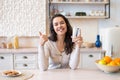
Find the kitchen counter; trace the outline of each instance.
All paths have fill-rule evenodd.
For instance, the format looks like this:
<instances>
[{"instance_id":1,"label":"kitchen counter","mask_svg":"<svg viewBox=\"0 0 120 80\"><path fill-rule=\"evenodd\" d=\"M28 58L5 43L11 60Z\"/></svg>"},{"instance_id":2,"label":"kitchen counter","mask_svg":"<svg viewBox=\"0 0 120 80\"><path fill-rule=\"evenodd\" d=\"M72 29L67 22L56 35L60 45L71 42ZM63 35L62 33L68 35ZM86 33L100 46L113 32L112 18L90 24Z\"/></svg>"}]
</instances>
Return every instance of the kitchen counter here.
<instances>
[{"instance_id":1,"label":"kitchen counter","mask_svg":"<svg viewBox=\"0 0 120 80\"><path fill-rule=\"evenodd\" d=\"M35 46L34 48L30 47L32 48L26 48L12 49L0 49L0 53L31 53L29 52L33 53L37 53L38 51L38 50ZM79 51L84 52L95 52L93 53L98 52L105 53L105 51L100 48L81 48L81 50Z\"/></svg>"},{"instance_id":2,"label":"kitchen counter","mask_svg":"<svg viewBox=\"0 0 120 80\"><path fill-rule=\"evenodd\" d=\"M38 49L34 47L35 48L25 48L13 49L0 49L0 53L15 53L13 54L18 53L37 53L38 51Z\"/></svg>"},{"instance_id":3,"label":"kitchen counter","mask_svg":"<svg viewBox=\"0 0 120 80\"><path fill-rule=\"evenodd\" d=\"M35 70L31 71L35 74L34 75L30 80L120 80L120 72L114 73L105 73L101 71L96 69L97 70L93 69L95 70L85 69L79 69L75 70L67 69L53 69L55 70L50 70L42 72L38 71L40 70Z\"/></svg>"}]
</instances>

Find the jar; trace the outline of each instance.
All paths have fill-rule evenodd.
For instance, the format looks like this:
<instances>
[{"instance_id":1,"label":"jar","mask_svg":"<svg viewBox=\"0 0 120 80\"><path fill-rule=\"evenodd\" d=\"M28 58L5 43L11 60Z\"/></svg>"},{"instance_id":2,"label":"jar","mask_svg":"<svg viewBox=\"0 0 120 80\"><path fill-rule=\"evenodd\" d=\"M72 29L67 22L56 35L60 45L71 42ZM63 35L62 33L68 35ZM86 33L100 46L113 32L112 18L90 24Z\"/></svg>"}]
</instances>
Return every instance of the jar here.
<instances>
[{"instance_id":1,"label":"jar","mask_svg":"<svg viewBox=\"0 0 120 80\"><path fill-rule=\"evenodd\" d=\"M7 46L5 42L1 42L0 44L0 48L4 48L2 49L7 48Z\"/></svg>"},{"instance_id":2,"label":"jar","mask_svg":"<svg viewBox=\"0 0 120 80\"><path fill-rule=\"evenodd\" d=\"M7 42L6 43L7 49L12 49L13 47L12 40L13 36L8 36L7 38Z\"/></svg>"},{"instance_id":3,"label":"jar","mask_svg":"<svg viewBox=\"0 0 120 80\"><path fill-rule=\"evenodd\" d=\"M7 45L7 49L12 49L13 45L12 46L12 42L8 42Z\"/></svg>"}]
</instances>

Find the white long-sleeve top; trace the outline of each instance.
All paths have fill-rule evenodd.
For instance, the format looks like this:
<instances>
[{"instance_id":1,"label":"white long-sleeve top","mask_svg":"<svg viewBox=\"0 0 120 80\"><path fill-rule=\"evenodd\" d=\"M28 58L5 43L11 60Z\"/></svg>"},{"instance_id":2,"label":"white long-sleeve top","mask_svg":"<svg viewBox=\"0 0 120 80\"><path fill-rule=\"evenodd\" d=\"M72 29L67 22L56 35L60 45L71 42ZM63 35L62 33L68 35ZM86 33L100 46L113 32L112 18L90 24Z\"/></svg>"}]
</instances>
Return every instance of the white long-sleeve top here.
<instances>
[{"instance_id":1,"label":"white long-sleeve top","mask_svg":"<svg viewBox=\"0 0 120 80\"><path fill-rule=\"evenodd\" d=\"M54 69L63 68L67 68L76 69L79 63L80 52L80 48L79 47L75 47L72 52L72 53L67 55L65 52L65 51L61 53L57 48L56 42L54 42L49 40L43 45L45 46L40 46L39 44L38 51L38 59L39 69L43 71L44 71L48 69Z\"/></svg>"}]
</instances>

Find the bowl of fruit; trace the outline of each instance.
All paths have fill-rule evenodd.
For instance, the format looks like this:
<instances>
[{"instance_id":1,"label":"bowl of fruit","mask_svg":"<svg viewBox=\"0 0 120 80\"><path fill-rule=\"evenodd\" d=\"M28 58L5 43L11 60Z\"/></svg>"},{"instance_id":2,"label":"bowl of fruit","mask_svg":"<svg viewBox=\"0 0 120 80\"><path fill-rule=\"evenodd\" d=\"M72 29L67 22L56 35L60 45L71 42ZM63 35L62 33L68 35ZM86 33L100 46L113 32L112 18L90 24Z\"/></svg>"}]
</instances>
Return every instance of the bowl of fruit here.
<instances>
[{"instance_id":1,"label":"bowl of fruit","mask_svg":"<svg viewBox=\"0 0 120 80\"><path fill-rule=\"evenodd\" d=\"M120 58L112 58L108 56L106 56L101 59L95 61L96 66L102 71L108 73L118 72L120 69Z\"/></svg>"}]
</instances>

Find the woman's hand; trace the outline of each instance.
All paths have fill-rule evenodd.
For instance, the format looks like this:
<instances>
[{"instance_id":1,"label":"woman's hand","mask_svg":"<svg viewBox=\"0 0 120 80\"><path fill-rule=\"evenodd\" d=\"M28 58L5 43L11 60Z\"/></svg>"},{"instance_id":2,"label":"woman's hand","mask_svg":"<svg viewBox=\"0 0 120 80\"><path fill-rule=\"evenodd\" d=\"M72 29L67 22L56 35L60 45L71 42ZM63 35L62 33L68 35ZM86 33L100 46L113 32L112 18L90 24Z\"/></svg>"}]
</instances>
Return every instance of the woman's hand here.
<instances>
[{"instance_id":1,"label":"woman's hand","mask_svg":"<svg viewBox=\"0 0 120 80\"><path fill-rule=\"evenodd\" d=\"M48 39L47 35L41 34L43 33L39 32L40 38L40 44L42 47L45 43L46 41L47 43Z\"/></svg>"},{"instance_id":2,"label":"woman's hand","mask_svg":"<svg viewBox=\"0 0 120 80\"><path fill-rule=\"evenodd\" d=\"M77 46L80 48L83 42L83 39L80 34L79 36L72 38L72 40L75 44Z\"/></svg>"}]
</instances>

